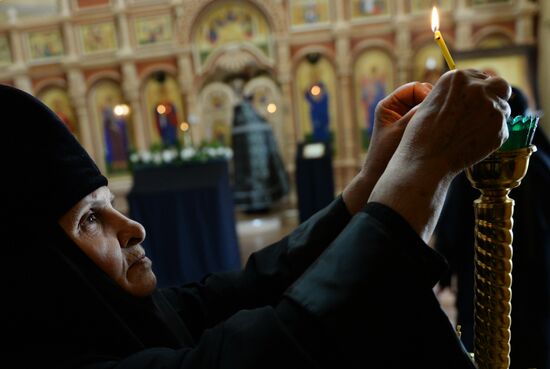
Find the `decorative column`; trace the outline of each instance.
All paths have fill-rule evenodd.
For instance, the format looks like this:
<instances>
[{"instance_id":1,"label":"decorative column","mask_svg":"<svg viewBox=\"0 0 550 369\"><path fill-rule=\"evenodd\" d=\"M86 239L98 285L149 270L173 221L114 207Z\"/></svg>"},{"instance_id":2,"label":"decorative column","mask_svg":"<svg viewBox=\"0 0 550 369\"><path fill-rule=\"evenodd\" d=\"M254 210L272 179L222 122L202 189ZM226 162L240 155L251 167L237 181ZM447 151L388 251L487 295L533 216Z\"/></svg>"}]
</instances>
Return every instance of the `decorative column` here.
<instances>
[{"instance_id":1,"label":"decorative column","mask_svg":"<svg viewBox=\"0 0 550 369\"><path fill-rule=\"evenodd\" d=\"M288 41L288 37L281 35L277 40L277 78L281 88L284 129L284 141L282 144L288 172L294 172L294 161L296 150L296 146L297 142L301 136L301 131L297 126L292 98L293 94L292 75L290 48Z\"/></svg>"},{"instance_id":2,"label":"decorative column","mask_svg":"<svg viewBox=\"0 0 550 369\"><path fill-rule=\"evenodd\" d=\"M396 39L397 61L397 85L401 85L406 83L411 80L412 70L413 63L409 62L412 60L413 53L411 47L411 33L409 27L407 23L400 25L396 30Z\"/></svg>"},{"instance_id":3,"label":"decorative column","mask_svg":"<svg viewBox=\"0 0 550 369\"><path fill-rule=\"evenodd\" d=\"M70 20L70 9L68 0L61 0L59 4L60 6L60 14L63 20L62 23L62 31L64 42L65 48L66 60L73 61L77 59L76 42L74 35L74 29L72 24Z\"/></svg>"},{"instance_id":4,"label":"decorative column","mask_svg":"<svg viewBox=\"0 0 550 369\"><path fill-rule=\"evenodd\" d=\"M401 16L405 15L406 11L406 5L405 1L407 0L396 0L396 13L399 17L400 14Z\"/></svg>"},{"instance_id":5,"label":"decorative column","mask_svg":"<svg viewBox=\"0 0 550 369\"><path fill-rule=\"evenodd\" d=\"M349 36L349 26L340 26L336 31L336 38L335 42L336 50L336 55L338 92L338 97L337 128L339 132L338 149L341 154L338 162L340 169L340 175L336 182L337 186L337 192L341 190L344 184L349 182L357 172L361 160L356 155L357 140L357 128L354 123L352 112L354 99L351 92L353 87L351 61L350 53L351 55Z\"/></svg>"},{"instance_id":6,"label":"decorative column","mask_svg":"<svg viewBox=\"0 0 550 369\"><path fill-rule=\"evenodd\" d=\"M101 137L102 129L97 129L93 133L92 123L90 120L90 115L86 98L86 84L83 72L74 68L67 71L68 83L68 92L72 104L76 111L78 122L79 137L83 146L94 159L103 172L105 168L104 158L102 154ZM95 141L93 138L95 132Z\"/></svg>"},{"instance_id":7,"label":"decorative column","mask_svg":"<svg viewBox=\"0 0 550 369\"><path fill-rule=\"evenodd\" d=\"M117 0L115 5L116 19L118 29L119 39L119 55L127 55L132 53L132 51L129 34L129 28L127 16L125 12L126 8L125 0Z\"/></svg>"},{"instance_id":8,"label":"decorative column","mask_svg":"<svg viewBox=\"0 0 550 369\"><path fill-rule=\"evenodd\" d=\"M27 75L27 71L24 62L24 56L22 46L22 37L17 25L17 10L13 7L8 9L7 13L8 17L10 45L11 45L13 63L10 67L10 71L13 77L15 87L32 94L33 92L31 79Z\"/></svg>"},{"instance_id":9,"label":"decorative column","mask_svg":"<svg viewBox=\"0 0 550 369\"><path fill-rule=\"evenodd\" d=\"M122 63L122 72L123 76L122 87L125 96L129 103L131 110L132 124L134 128L134 137L137 150L144 150L148 148L148 142L151 143L152 134L150 125L144 121L145 113L140 102L140 87L139 78L135 64L129 60Z\"/></svg>"},{"instance_id":10,"label":"decorative column","mask_svg":"<svg viewBox=\"0 0 550 369\"><path fill-rule=\"evenodd\" d=\"M530 1L526 0L520 0L517 6L518 10L517 11L518 14L516 20L516 37L515 42L518 44L526 44L530 45L535 43L535 37L534 33L535 29L534 24L534 19L537 13L538 8L536 4Z\"/></svg>"},{"instance_id":11,"label":"decorative column","mask_svg":"<svg viewBox=\"0 0 550 369\"><path fill-rule=\"evenodd\" d=\"M397 67L396 84L401 85L410 81L410 77L412 74L412 63L409 61L412 60L411 35L409 21L409 16L406 14L404 1L398 0L397 5L397 14L395 18L394 28L396 33L396 43Z\"/></svg>"},{"instance_id":12,"label":"decorative column","mask_svg":"<svg viewBox=\"0 0 550 369\"><path fill-rule=\"evenodd\" d=\"M454 18L456 26L455 41L455 46L457 50L466 50L470 49L474 46L472 41L473 29L472 23L471 21L473 14L472 10L467 6L466 0L458 0Z\"/></svg>"},{"instance_id":13,"label":"decorative column","mask_svg":"<svg viewBox=\"0 0 550 369\"><path fill-rule=\"evenodd\" d=\"M12 53L13 62L12 69L21 69L24 65L24 58L22 46L22 39L17 23L17 10L13 7L8 9L7 13L8 17L9 32L10 42Z\"/></svg>"},{"instance_id":14,"label":"decorative column","mask_svg":"<svg viewBox=\"0 0 550 369\"><path fill-rule=\"evenodd\" d=\"M17 88L27 92L33 95L33 91L32 82L30 78L30 77L24 74L20 74L15 76L14 77L14 83Z\"/></svg>"},{"instance_id":15,"label":"decorative column","mask_svg":"<svg viewBox=\"0 0 550 369\"><path fill-rule=\"evenodd\" d=\"M192 59L192 54L190 50L188 50L178 57L178 82L182 93L185 97L185 105L187 117L185 117L191 126L190 130L188 132L191 136L192 142L199 143L205 135L204 128L206 127L196 120L200 117L197 91L194 85L194 73Z\"/></svg>"}]
</instances>

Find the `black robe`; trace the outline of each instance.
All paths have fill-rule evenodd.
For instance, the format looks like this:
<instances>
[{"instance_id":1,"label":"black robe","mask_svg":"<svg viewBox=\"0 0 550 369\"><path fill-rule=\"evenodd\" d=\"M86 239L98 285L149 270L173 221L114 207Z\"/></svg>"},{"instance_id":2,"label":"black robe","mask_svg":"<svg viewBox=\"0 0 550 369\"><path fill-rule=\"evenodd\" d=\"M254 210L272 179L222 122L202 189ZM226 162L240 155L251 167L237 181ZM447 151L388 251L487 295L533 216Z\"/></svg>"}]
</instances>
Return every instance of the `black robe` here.
<instances>
[{"instance_id":1,"label":"black robe","mask_svg":"<svg viewBox=\"0 0 550 369\"><path fill-rule=\"evenodd\" d=\"M53 112L30 96L12 88L0 87L0 103L4 108L2 117L8 137L26 137L25 141L9 140L0 149L6 168L4 205L0 220L3 257L0 278L3 297L0 304L1 368L71 368L164 369L221 368L225 369L290 368L474 368L431 290L445 264L440 256L428 247L401 217L385 206L373 203L351 219L341 197L309 219L283 240L252 255L242 271L209 275L201 283L156 291L151 297L139 298L127 294L72 242L57 223L58 218L84 196L107 183L91 159ZM404 290L394 290L405 279L408 283Z\"/></svg>"},{"instance_id":2,"label":"black robe","mask_svg":"<svg viewBox=\"0 0 550 369\"><path fill-rule=\"evenodd\" d=\"M47 246L38 260L29 255L32 266L38 269L47 260L56 273L45 274L42 280L19 274L11 281L20 287L21 293L8 299L14 305L10 315L2 314L3 335L8 339L3 360L15 367L27 368L37 364L49 368L233 368L237 369L256 368L473 368L431 289L445 265L440 256L423 243L406 222L390 209L379 204L371 204L351 220L340 197L279 242L252 255L243 271L210 275L200 283L157 291L152 298L139 300L126 295L94 269L94 265L63 235L51 236L61 251L53 258ZM408 280L405 290L395 290L398 281Z\"/></svg>"}]
</instances>

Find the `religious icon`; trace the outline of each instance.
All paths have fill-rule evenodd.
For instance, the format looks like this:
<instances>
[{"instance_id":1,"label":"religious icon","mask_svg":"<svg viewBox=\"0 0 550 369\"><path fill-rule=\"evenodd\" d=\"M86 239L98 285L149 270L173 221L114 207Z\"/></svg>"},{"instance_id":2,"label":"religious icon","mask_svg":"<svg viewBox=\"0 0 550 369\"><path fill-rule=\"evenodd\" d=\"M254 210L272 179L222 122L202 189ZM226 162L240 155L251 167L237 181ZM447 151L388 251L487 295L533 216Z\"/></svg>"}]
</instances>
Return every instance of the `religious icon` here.
<instances>
[{"instance_id":1,"label":"religious icon","mask_svg":"<svg viewBox=\"0 0 550 369\"><path fill-rule=\"evenodd\" d=\"M330 21L330 2L327 0L293 0L290 7L291 15L291 22L292 26L304 26L327 23Z\"/></svg>"},{"instance_id":2,"label":"religious icon","mask_svg":"<svg viewBox=\"0 0 550 369\"><path fill-rule=\"evenodd\" d=\"M330 132L329 128L330 120L330 96L326 84L323 80L323 76L318 67L321 56L319 53L310 53L305 57L311 66L311 81L306 87L303 93L306 100L309 106L309 113L312 130L312 140L326 142L330 141Z\"/></svg>"},{"instance_id":3,"label":"religious icon","mask_svg":"<svg viewBox=\"0 0 550 369\"><path fill-rule=\"evenodd\" d=\"M354 0L352 4L352 18L359 18L375 16L385 15L389 14L389 6L387 0Z\"/></svg>"},{"instance_id":4,"label":"religious icon","mask_svg":"<svg viewBox=\"0 0 550 369\"><path fill-rule=\"evenodd\" d=\"M312 139L315 141L320 141L327 142L330 140L329 125L330 120L329 107L329 94L325 84L322 80L317 80L316 82L312 83L310 87L305 90L304 95L309 105L310 117L312 125Z\"/></svg>"},{"instance_id":5,"label":"religious icon","mask_svg":"<svg viewBox=\"0 0 550 369\"><path fill-rule=\"evenodd\" d=\"M303 17L306 23L315 23L319 21L320 17L318 5L318 4L313 0L302 5Z\"/></svg>"},{"instance_id":6,"label":"religious icon","mask_svg":"<svg viewBox=\"0 0 550 369\"><path fill-rule=\"evenodd\" d=\"M122 112L115 111L116 104L113 96L108 95L101 109L103 124L105 143L105 158L109 169L113 171L125 170L128 166L128 161L129 143L127 129L127 123L125 114Z\"/></svg>"},{"instance_id":7,"label":"religious icon","mask_svg":"<svg viewBox=\"0 0 550 369\"><path fill-rule=\"evenodd\" d=\"M364 128L367 134L363 136L363 145L367 147L373 132L376 106L386 95L387 91L386 82L386 78L382 71L380 73L377 67L373 66L369 75L364 75L361 81L361 99L363 106L365 118L365 124Z\"/></svg>"},{"instance_id":8,"label":"religious icon","mask_svg":"<svg viewBox=\"0 0 550 369\"><path fill-rule=\"evenodd\" d=\"M359 129L361 133L361 146L365 151L369 145L374 126L376 106L389 92L393 88L394 80L394 74L393 61L387 53L378 49L372 49L364 52L359 56L355 63L355 78L356 96L357 116Z\"/></svg>"},{"instance_id":9,"label":"religious icon","mask_svg":"<svg viewBox=\"0 0 550 369\"><path fill-rule=\"evenodd\" d=\"M102 51L115 50L117 46L115 25L111 22L104 22L100 23L97 23L80 26L80 28L84 54Z\"/></svg>"},{"instance_id":10,"label":"religious icon","mask_svg":"<svg viewBox=\"0 0 550 369\"><path fill-rule=\"evenodd\" d=\"M155 78L158 83L158 95L159 99L153 107L154 111L153 113L155 118L155 126L159 135L163 145L167 147L170 146L174 146L178 145L178 114L176 106L172 101L166 83L166 75L163 71L156 74Z\"/></svg>"},{"instance_id":11,"label":"religious icon","mask_svg":"<svg viewBox=\"0 0 550 369\"><path fill-rule=\"evenodd\" d=\"M231 131L229 123L222 120L215 120L212 124L212 140L215 141L221 145L226 146L231 145Z\"/></svg>"},{"instance_id":12,"label":"religious icon","mask_svg":"<svg viewBox=\"0 0 550 369\"><path fill-rule=\"evenodd\" d=\"M76 128L74 123L67 113L65 112L63 108L63 104L61 100L55 100L53 103L53 109L54 111L60 119L67 127L71 133L75 134L76 132Z\"/></svg>"},{"instance_id":13,"label":"religious icon","mask_svg":"<svg viewBox=\"0 0 550 369\"><path fill-rule=\"evenodd\" d=\"M154 44L171 41L173 36L172 27L172 20L170 15L164 15L160 16L137 18L135 21L136 39L139 46L151 45Z\"/></svg>"},{"instance_id":14,"label":"religious icon","mask_svg":"<svg viewBox=\"0 0 550 369\"><path fill-rule=\"evenodd\" d=\"M239 47L246 45L254 48L259 52L270 58L273 52L271 39L272 35L269 24L265 16L254 6L245 2L233 0L228 0L223 2L215 2L209 9L200 19L196 28L193 45L195 55L195 59L199 64L203 65L214 50L219 50L220 45L229 44L233 44Z\"/></svg>"},{"instance_id":15,"label":"religious icon","mask_svg":"<svg viewBox=\"0 0 550 369\"><path fill-rule=\"evenodd\" d=\"M37 97L53 111L54 111L59 118L74 135L78 135L78 127L73 109L71 105L70 99L66 91L62 88L56 86L52 86L44 89L39 93Z\"/></svg>"},{"instance_id":16,"label":"religious icon","mask_svg":"<svg viewBox=\"0 0 550 369\"><path fill-rule=\"evenodd\" d=\"M162 143L165 147L176 146L178 142L178 127L177 110L174 104L170 100L166 91L166 87L162 83L159 87L159 92L160 100L154 109L155 123L158 133L161 138Z\"/></svg>"},{"instance_id":17,"label":"religious icon","mask_svg":"<svg viewBox=\"0 0 550 369\"><path fill-rule=\"evenodd\" d=\"M201 127L204 131L205 139L215 141L224 146L231 146L232 135L231 134L231 127L233 116L233 111L234 101L236 97L231 87L227 84L220 82L212 82L204 87L201 91L199 96L200 116Z\"/></svg>"},{"instance_id":18,"label":"religious icon","mask_svg":"<svg viewBox=\"0 0 550 369\"><path fill-rule=\"evenodd\" d=\"M31 59L41 59L62 56L64 53L64 48L61 33L58 29L53 30L27 33L29 48L30 46L30 53Z\"/></svg>"},{"instance_id":19,"label":"religious icon","mask_svg":"<svg viewBox=\"0 0 550 369\"><path fill-rule=\"evenodd\" d=\"M309 53L303 61L299 63L296 72L296 95L298 98L298 109L304 140L305 142L314 141L327 141L331 142L333 150L337 153L337 145L334 115L337 109L336 94L336 77L333 65L328 60L319 53Z\"/></svg>"}]
</instances>

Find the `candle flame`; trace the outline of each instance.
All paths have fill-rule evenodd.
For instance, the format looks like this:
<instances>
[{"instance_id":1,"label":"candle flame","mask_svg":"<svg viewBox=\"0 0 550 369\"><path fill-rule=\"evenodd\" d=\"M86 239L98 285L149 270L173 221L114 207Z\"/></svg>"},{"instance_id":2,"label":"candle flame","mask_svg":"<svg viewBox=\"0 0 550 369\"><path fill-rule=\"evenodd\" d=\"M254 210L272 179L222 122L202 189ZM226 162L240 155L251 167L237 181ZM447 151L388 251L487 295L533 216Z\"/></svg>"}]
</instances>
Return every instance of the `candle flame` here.
<instances>
[{"instance_id":1,"label":"candle flame","mask_svg":"<svg viewBox=\"0 0 550 369\"><path fill-rule=\"evenodd\" d=\"M436 7L434 6L432 10L431 23L431 28L433 32L436 32L438 29L439 31L439 17L438 12Z\"/></svg>"}]
</instances>

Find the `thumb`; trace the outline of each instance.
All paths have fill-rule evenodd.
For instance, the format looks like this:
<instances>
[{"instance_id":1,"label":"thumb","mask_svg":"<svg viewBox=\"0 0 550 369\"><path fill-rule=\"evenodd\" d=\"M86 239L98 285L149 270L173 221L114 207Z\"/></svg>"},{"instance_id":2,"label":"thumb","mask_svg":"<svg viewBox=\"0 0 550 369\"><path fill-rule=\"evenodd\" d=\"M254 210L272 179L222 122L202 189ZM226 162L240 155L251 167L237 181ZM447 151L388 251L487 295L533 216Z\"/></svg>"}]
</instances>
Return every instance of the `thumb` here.
<instances>
[{"instance_id":1,"label":"thumb","mask_svg":"<svg viewBox=\"0 0 550 369\"><path fill-rule=\"evenodd\" d=\"M411 109L400 119L399 120L399 124L402 125L407 125L408 123L412 118L418 109L420 105L421 104L417 105Z\"/></svg>"}]
</instances>

